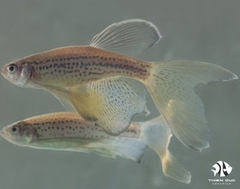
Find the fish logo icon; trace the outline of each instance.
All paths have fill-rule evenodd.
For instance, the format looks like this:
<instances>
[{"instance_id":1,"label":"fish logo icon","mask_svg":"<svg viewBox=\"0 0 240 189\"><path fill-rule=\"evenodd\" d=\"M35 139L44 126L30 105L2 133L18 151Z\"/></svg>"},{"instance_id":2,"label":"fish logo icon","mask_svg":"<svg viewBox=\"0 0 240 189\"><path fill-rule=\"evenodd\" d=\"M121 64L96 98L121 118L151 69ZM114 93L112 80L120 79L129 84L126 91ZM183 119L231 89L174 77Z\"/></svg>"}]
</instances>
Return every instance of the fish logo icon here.
<instances>
[{"instance_id":1,"label":"fish logo icon","mask_svg":"<svg viewBox=\"0 0 240 189\"><path fill-rule=\"evenodd\" d=\"M211 167L215 168L210 170L214 173L214 176L218 175L217 174L221 177L224 177L230 174L233 168L227 163L222 161L219 161Z\"/></svg>"}]
</instances>

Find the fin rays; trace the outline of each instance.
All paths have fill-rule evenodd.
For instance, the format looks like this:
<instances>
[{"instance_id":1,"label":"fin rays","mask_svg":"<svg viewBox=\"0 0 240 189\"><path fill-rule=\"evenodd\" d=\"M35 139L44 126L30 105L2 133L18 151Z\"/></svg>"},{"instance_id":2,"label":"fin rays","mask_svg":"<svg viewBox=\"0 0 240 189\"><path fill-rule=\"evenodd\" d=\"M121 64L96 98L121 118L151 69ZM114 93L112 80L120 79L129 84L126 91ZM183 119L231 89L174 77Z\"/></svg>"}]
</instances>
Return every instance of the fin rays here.
<instances>
[{"instance_id":1,"label":"fin rays","mask_svg":"<svg viewBox=\"0 0 240 189\"><path fill-rule=\"evenodd\" d=\"M191 176L190 172L186 170L184 166L171 154L168 148L172 134L163 116L160 116L156 118L145 122L140 123L142 131L143 131L141 136L148 146L154 150L158 155L161 160L162 164L163 173L167 176L179 181L187 184L191 182Z\"/></svg>"},{"instance_id":2,"label":"fin rays","mask_svg":"<svg viewBox=\"0 0 240 189\"><path fill-rule=\"evenodd\" d=\"M153 63L153 67L152 74L147 81L145 81L147 87L157 107L166 120L175 136L186 146L200 151L204 148L207 148L209 145L208 141L211 135L204 112L204 107L199 97L195 94L194 89L196 85L203 83L207 84L213 81L226 81L237 78L236 75L221 67L216 65L207 63L190 61L169 61L171 62L157 63Z\"/></svg>"},{"instance_id":3,"label":"fin rays","mask_svg":"<svg viewBox=\"0 0 240 189\"><path fill-rule=\"evenodd\" d=\"M144 112L146 108L145 106L146 100L145 102L146 89L138 82L130 79L124 78L108 78L93 82L89 84L70 87L64 90L51 87L52 86L43 86L49 89L52 94L67 108L71 110L75 108L78 112L84 119L89 121L93 121L103 128L106 132L112 135L118 135L128 128L132 119L135 114Z\"/></svg>"},{"instance_id":4,"label":"fin rays","mask_svg":"<svg viewBox=\"0 0 240 189\"><path fill-rule=\"evenodd\" d=\"M146 49L152 46L158 42L162 37L159 32L156 26L151 23L144 20L138 19L131 19L127 20L117 23L115 23L109 26L100 33L93 37L92 42L91 40L90 46L96 47L102 49L120 54L124 54L130 56L135 57L140 54Z\"/></svg>"}]
</instances>

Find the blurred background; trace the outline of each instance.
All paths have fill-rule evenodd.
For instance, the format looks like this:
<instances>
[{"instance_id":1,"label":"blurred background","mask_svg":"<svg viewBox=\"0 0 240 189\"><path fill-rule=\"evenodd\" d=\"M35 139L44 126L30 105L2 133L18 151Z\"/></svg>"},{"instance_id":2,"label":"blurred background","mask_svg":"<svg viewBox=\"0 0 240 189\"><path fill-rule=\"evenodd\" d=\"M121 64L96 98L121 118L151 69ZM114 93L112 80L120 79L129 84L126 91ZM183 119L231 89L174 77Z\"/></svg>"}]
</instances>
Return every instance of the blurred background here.
<instances>
[{"instance_id":1,"label":"blurred background","mask_svg":"<svg viewBox=\"0 0 240 189\"><path fill-rule=\"evenodd\" d=\"M209 62L225 67L240 76L240 1L228 0L154 0L103 0L99 1L87 0L43 0L39 1L27 0L14 1L0 0L0 66L7 62L38 52L52 48L70 45L85 45L89 43L93 36L112 23L132 18L141 18L153 22L159 29L163 37L159 43L144 53L140 58L151 61L161 61L179 59L185 59ZM240 181L240 135L240 81L222 82L199 86L196 91L204 103L207 117L212 133L209 148L200 153L186 148L172 136L170 149L174 156L185 165L192 175L192 181L188 186L163 175L160 161L158 157L151 149L147 149L141 166L132 161L121 158L115 160L109 159L93 154L49 151L18 147L0 138L0 189L42 188L57 189L67 189L86 188L90 189L109 188L119 189L126 188L138 189L157 188L220 188L209 183L208 179L214 178L211 168L219 160L225 161L233 167L232 173L226 178L237 180L231 185L220 186L223 188L238 188ZM40 114L64 110L60 103L49 93L42 90L24 89L13 85L0 76L0 128L19 120ZM158 116L156 109L149 97L148 107L152 113L148 119Z\"/></svg>"}]
</instances>

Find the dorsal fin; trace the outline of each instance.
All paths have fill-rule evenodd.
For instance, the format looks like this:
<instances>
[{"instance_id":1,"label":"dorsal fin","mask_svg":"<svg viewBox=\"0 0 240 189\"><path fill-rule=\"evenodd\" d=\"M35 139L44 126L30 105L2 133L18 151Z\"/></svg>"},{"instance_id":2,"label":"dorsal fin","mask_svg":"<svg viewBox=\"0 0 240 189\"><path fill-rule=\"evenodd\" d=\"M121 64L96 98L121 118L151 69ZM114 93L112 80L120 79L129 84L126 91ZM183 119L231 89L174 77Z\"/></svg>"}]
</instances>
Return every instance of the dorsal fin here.
<instances>
[{"instance_id":1,"label":"dorsal fin","mask_svg":"<svg viewBox=\"0 0 240 189\"><path fill-rule=\"evenodd\" d=\"M162 37L158 29L155 25L150 22L144 20L138 19L132 19L112 24L105 29L100 33L93 37L92 42L91 40L90 46L102 49L120 54L123 54L134 57L141 54L144 50L151 47L159 41Z\"/></svg>"}]
</instances>

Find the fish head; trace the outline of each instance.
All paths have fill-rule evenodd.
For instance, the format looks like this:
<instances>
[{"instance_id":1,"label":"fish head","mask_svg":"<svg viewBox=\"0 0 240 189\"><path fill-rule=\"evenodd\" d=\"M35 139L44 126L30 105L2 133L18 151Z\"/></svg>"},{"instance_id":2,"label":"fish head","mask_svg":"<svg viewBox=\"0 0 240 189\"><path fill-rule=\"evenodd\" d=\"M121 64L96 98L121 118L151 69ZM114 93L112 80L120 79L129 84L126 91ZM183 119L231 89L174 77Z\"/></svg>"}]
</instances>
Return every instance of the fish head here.
<instances>
[{"instance_id":1,"label":"fish head","mask_svg":"<svg viewBox=\"0 0 240 189\"><path fill-rule=\"evenodd\" d=\"M36 130L33 126L33 125L25 121L20 121L5 127L0 131L0 135L4 138L10 142L21 146L28 143L32 141L36 132Z\"/></svg>"},{"instance_id":2,"label":"fish head","mask_svg":"<svg viewBox=\"0 0 240 189\"><path fill-rule=\"evenodd\" d=\"M28 59L20 59L6 64L2 66L1 70L1 73L5 79L14 84L21 87L25 87L25 85L31 76L32 72L32 67L27 60Z\"/></svg>"}]
</instances>

